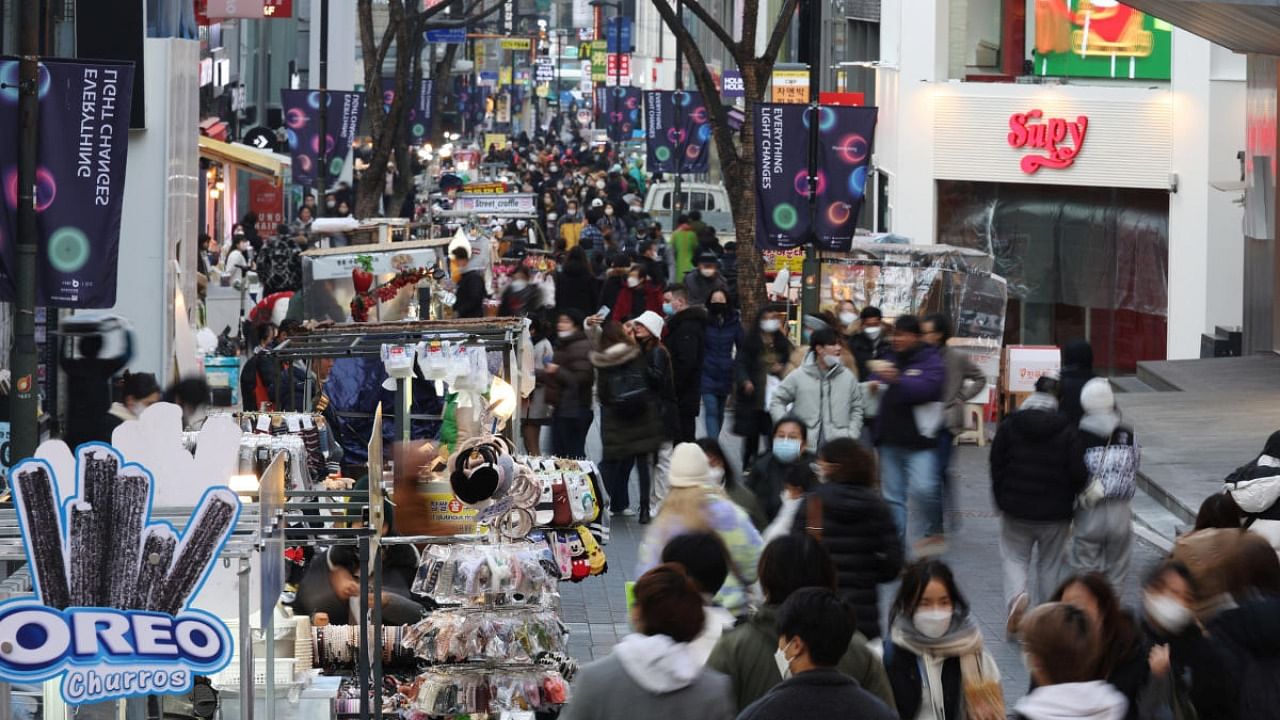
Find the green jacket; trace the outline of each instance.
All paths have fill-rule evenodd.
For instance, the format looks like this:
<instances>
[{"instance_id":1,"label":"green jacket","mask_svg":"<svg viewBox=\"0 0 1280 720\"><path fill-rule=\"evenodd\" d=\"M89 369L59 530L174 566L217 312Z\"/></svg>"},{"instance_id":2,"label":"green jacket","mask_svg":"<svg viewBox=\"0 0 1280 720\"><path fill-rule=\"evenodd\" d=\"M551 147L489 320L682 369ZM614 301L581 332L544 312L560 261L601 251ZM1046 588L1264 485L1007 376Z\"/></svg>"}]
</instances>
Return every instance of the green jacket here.
<instances>
[{"instance_id":1,"label":"green jacket","mask_svg":"<svg viewBox=\"0 0 1280 720\"><path fill-rule=\"evenodd\" d=\"M729 676L736 706L738 713L782 681L773 655L778 645L775 616L776 606L764 605L744 623L721 636L708 659L707 666ZM866 638L856 632L848 650L837 666L838 670L857 681L865 690L881 699L891 708L895 707L892 690L882 663L866 646Z\"/></svg>"},{"instance_id":2,"label":"green jacket","mask_svg":"<svg viewBox=\"0 0 1280 720\"><path fill-rule=\"evenodd\" d=\"M697 234L686 226L681 226L682 229L675 230L671 235L669 243L675 252L675 273L674 278L678 281L683 279L695 266L694 260L698 245Z\"/></svg>"}]
</instances>

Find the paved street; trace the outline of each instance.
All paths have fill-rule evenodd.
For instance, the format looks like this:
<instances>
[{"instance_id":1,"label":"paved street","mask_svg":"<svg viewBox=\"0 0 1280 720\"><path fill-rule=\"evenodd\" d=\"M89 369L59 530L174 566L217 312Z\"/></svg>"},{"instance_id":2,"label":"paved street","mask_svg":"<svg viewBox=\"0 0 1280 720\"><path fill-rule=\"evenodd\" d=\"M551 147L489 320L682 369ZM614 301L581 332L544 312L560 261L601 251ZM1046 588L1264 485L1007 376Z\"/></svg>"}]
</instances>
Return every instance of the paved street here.
<instances>
[{"instance_id":1,"label":"paved street","mask_svg":"<svg viewBox=\"0 0 1280 720\"><path fill-rule=\"evenodd\" d=\"M948 557L986 635L988 648L1001 668L1007 700L1011 702L1022 696L1029 683L1018 646L1004 641L1005 614L1002 597L998 521L991 505L986 466L987 449L968 446L958 449L955 466L960 487L958 506L950 511L949 522L960 525L951 535ZM606 549L609 559L609 573L577 585L562 585L563 614L571 630L570 652L584 662L607 654L616 641L629 631L623 588L625 581L634 580L637 549L644 530L633 518L616 518L612 541ZM1155 547L1140 541L1136 544L1132 568L1124 590L1127 605L1135 604L1141 579L1160 557ZM737 456L737 437L726 434L722 439L731 458ZM886 609L896 587L882 587L882 609ZM587 451L598 458L599 446L594 431Z\"/></svg>"}]
</instances>

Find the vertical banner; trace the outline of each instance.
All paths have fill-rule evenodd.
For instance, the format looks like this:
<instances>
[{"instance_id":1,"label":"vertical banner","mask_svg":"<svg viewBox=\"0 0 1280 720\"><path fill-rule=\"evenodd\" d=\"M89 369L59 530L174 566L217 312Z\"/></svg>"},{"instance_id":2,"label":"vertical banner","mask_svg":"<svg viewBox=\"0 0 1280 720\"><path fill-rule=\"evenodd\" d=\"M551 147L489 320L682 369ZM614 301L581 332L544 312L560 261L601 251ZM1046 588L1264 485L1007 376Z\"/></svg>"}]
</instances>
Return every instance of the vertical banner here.
<instances>
[{"instance_id":1,"label":"vertical banner","mask_svg":"<svg viewBox=\"0 0 1280 720\"><path fill-rule=\"evenodd\" d=\"M708 145L711 135L709 113L700 93L680 91L656 91L644 93L646 125L647 167L653 172L706 173L709 167Z\"/></svg>"},{"instance_id":2,"label":"vertical banner","mask_svg":"<svg viewBox=\"0 0 1280 720\"><path fill-rule=\"evenodd\" d=\"M282 190L271 180L259 178L252 178L248 180L249 198L249 210L255 213L258 218L256 228L260 237L266 238L275 235L279 224L285 221L283 209L284 205Z\"/></svg>"},{"instance_id":3,"label":"vertical banner","mask_svg":"<svg viewBox=\"0 0 1280 720\"><path fill-rule=\"evenodd\" d=\"M123 202L134 69L131 63L44 60L39 67L39 117L35 198L37 218L37 305L70 308L107 308L115 305L121 216ZM18 197L18 59L0 58L0 216L0 299L11 301L15 295L14 277Z\"/></svg>"},{"instance_id":4,"label":"vertical banner","mask_svg":"<svg viewBox=\"0 0 1280 720\"><path fill-rule=\"evenodd\" d=\"M607 130L610 141L619 142L630 139L635 129L639 128L641 120L641 92L638 88L626 87L596 88L597 123Z\"/></svg>"},{"instance_id":5,"label":"vertical banner","mask_svg":"<svg viewBox=\"0 0 1280 720\"><path fill-rule=\"evenodd\" d=\"M402 136L408 144L413 145L426 142L426 136L429 130L430 106L433 85L431 78L422 78L419 87L419 92L414 103L409 106L402 127ZM395 78L391 76L386 76L382 78L384 112L390 112L391 105L394 101L396 92L395 85Z\"/></svg>"},{"instance_id":6,"label":"vertical banner","mask_svg":"<svg viewBox=\"0 0 1280 720\"><path fill-rule=\"evenodd\" d=\"M757 247L769 250L784 250L801 246L810 230L808 175L809 111L807 105L768 103L755 105L753 118L758 159L756 183L757 195ZM848 107L821 107L819 111L819 156L816 225L813 229L818 249L846 251L850 248L863 202L877 114L876 108Z\"/></svg>"},{"instance_id":7,"label":"vertical banner","mask_svg":"<svg viewBox=\"0 0 1280 720\"><path fill-rule=\"evenodd\" d=\"M318 171L317 165L320 152L320 139L318 135L320 93L316 90L295 90L281 89L287 140L292 158L292 177L295 184L305 186L313 185ZM327 186L336 183L343 169L346 156L356 135L363 110L364 97L362 93L343 91L327 91L326 130Z\"/></svg>"}]
</instances>

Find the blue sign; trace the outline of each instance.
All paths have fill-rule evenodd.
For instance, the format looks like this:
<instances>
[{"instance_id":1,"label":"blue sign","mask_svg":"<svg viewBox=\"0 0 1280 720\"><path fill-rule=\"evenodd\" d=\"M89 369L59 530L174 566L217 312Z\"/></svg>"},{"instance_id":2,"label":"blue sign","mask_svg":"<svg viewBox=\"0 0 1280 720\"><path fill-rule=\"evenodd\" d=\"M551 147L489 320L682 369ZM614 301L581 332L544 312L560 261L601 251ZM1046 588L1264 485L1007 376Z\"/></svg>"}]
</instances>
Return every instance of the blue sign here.
<instances>
[{"instance_id":1,"label":"blue sign","mask_svg":"<svg viewBox=\"0 0 1280 720\"><path fill-rule=\"evenodd\" d=\"M209 675L225 667L232 660L233 641L223 621L191 606L241 513L238 497L225 486L208 489L181 533L172 524L151 518L154 480L148 469L136 463L127 463L111 445L91 443L78 447L76 495L63 499L51 464L30 458L17 465L10 475L19 524L32 573L34 595L0 602L0 637L14 639L0 644L0 681L25 684L60 678L63 700L74 705L151 694L189 693L196 675Z\"/></svg>"},{"instance_id":2,"label":"blue sign","mask_svg":"<svg viewBox=\"0 0 1280 720\"><path fill-rule=\"evenodd\" d=\"M443 43L448 44L460 44L465 43L467 34L465 26L456 28L451 28L427 30L425 34L427 42Z\"/></svg>"},{"instance_id":3,"label":"blue sign","mask_svg":"<svg viewBox=\"0 0 1280 720\"><path fill-rule=\"evenodd\" d=\"M745 89L742 76L740 72L736 70L726 70L723 74L721 82L722 86L721 93L722 97L727 99L745 97Z\"/></svg>"},{"instance_id":4,"label":"blue sign","mask_svg":"<svg viewBox=\"0 0 1280 720\"><path fill-rule=\"evenodd\" d=\"M606 29L607 53L632 53L633 41L633 20L628 17L610 17L605 21ZM618 37L619 28L621 28L621 48L619 49Z\"/></svg>"}]
</instances>

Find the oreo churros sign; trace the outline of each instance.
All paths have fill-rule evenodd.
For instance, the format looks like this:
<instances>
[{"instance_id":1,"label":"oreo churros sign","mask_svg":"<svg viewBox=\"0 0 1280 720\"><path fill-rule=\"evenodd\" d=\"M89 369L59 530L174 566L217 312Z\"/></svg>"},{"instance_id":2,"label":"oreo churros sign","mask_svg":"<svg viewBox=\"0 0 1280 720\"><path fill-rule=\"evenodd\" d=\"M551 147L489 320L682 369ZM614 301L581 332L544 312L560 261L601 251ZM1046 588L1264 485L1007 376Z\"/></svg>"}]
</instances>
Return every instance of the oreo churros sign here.
<instances>
[{"instance_id":1,"label":"oreo churros sign","mask_svg":"<svg viewBox=\"0 0 1280 720\"><path fill-rule=\"evenodd\" d=\"M62 695L70 705L139 695L184 693L191 688L194 674L207 675L228 665L234 650L226 624L208 613L189 608L236 523L241 508L236 494L221 486L207 491L181 534L169 523L150 521L154 479L146 467L124 462L114 447L89 443L77 451L77 495L60 499L52 467L42 460L25 460L9 473L36 594L0 603L0 680L18 683L62 679Z\"/></svg>"}]
</instances>

